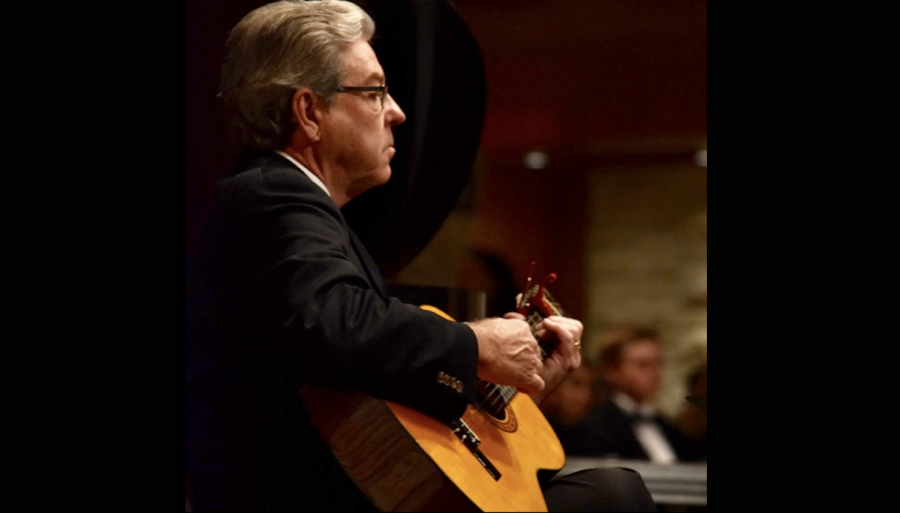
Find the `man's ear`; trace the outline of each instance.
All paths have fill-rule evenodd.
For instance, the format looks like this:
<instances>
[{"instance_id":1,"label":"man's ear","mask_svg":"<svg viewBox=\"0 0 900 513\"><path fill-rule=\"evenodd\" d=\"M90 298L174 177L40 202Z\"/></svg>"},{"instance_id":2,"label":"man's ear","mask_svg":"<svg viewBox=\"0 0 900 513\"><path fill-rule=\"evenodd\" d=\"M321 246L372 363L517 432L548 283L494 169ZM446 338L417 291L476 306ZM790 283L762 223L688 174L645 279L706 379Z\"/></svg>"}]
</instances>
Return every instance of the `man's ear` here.
<instances>
[{"instance_id":1,"label":"man's ear","mask_svg":"<svg viewBox=\"0 0 900 513\"><path fill-rule=\"evenodd\" d=\"M320 116L320 112L317 108L317 103L322 101L309 87L296 90L292 98L292 108L293 116L298 128L307 139L312 142L318 142L321 136Z\"/></svg>"}]
</instances>

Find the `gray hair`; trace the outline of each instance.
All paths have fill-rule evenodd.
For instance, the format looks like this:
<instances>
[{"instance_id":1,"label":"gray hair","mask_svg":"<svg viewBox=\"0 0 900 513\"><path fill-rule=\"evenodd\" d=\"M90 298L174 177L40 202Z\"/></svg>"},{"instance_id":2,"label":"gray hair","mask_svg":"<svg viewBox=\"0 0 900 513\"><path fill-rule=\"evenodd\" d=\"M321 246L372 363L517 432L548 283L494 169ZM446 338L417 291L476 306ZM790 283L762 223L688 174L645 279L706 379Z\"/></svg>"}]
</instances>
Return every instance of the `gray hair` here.
<instances>
[{"instance_id":1,"label":"gray hair","mask_svg":"<svg viewBox=\"0 0 900 513\"><path fill-rule=\"evenodd\" d=\"M291 105L293 94L298 88L309 87L330 106L334 93L347 73L340 54L343 48L360 39L370 42L375 30L374 21L363 9L350 1L336 0L282 0L262 6L248 13L231 31L227 39L221 75L220 95L224 103L226 122L232 141L239 146L255 149L280 149L289 143L294 126Z\"/></svg>"}]
</instances>

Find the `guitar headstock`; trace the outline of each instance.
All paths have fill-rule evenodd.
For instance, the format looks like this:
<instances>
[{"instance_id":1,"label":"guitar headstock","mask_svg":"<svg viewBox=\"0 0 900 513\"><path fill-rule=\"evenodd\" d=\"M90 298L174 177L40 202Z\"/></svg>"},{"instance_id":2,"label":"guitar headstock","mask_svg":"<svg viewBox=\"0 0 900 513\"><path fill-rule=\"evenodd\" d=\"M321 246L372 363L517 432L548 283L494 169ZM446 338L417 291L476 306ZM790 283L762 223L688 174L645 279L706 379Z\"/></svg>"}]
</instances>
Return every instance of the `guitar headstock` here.
<instances>
[{"instance_id":1,"label":"guitar headstock","mask_svg":"<svg viewBox=\"0 0 900 513\"><path fill-rule=\"evenodd\" d=\"M559 305L555 302L547 289L547 285L554 283L557 277L556 273L549 273L540 283L535 283L532 277L535 263L531 262L524 292L517 295L517 312L523 315L534 333L536 325L543 319L552 315L564 315ZM556 344L543 341L536 336L544 359L552 352Z\"/></svg>"},{"instance_id":2,"label":"guitar headstock","mask_svg":"<svg viewBox=\"0 0 900 513\"><path fill-rule=\"evenodd\" d=\"M541 318L553 315L563 315L561 308L553 299L546 286L555 282L557 278L556 273L549 273L540 283L535 283L533 279L534 262L532 262L528 273L526 285L524 291L516 296L517 304L517 312L528 318L534 313L538 314Z\"/></svg>"}]
</instances>

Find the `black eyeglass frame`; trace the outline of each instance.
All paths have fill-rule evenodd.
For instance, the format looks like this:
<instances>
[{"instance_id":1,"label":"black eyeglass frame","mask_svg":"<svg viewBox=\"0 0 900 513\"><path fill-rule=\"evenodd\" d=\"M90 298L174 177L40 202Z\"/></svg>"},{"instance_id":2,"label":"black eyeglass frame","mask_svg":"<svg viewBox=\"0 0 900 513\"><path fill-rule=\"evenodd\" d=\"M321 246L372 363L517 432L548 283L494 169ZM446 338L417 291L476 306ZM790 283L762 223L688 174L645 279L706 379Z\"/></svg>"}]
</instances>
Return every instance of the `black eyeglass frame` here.
<instances>
[{"instance_id":1,"label":"black eyeglass frame","mask_svg":"<svg viewBox=\"0 0 900 513\"><path fill-rule=\"evenodd\" d=\"M338 85L336 92L346 93L359 92L381 92L381 108L383 109L385 97L388 95L388 85L376 86L342 86Z\"/></svg>"}]
</instances>

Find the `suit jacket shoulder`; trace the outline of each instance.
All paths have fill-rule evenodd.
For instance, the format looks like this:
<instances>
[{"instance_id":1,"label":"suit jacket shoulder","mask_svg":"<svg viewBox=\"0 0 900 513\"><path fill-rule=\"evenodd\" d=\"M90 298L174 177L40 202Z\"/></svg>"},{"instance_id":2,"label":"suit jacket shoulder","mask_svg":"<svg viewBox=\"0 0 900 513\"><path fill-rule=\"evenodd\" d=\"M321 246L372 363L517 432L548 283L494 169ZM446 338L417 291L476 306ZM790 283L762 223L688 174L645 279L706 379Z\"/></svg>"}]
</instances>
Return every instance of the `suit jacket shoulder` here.
<instances>
[{"instance_id":1,"label":"suit jacket shoulder","mask_svg":"<svg viewBox=\"0 0 900 513\"><path fill-rule=\"evenodd\" d=\"M222 284L215 285L216 295L227 300L215 302L216 311L225 312L220 326L234 345L255 341L252 348L242 348L240 359L262 361L278 386L299 387L306 383L351 388L406 404L439 418L458 416L475 399L477 347L473 331L462 323L452 322L386 295L380 273L329 196L292 163L273 152L245 159L232 177L220 183L213 229L214 252L207 255L206 265L216 271L205 277ZM449 388L439 376L453 376L462 387Z\"/></svg>"}]
</instances>

